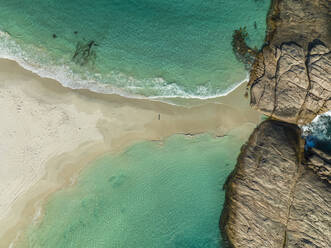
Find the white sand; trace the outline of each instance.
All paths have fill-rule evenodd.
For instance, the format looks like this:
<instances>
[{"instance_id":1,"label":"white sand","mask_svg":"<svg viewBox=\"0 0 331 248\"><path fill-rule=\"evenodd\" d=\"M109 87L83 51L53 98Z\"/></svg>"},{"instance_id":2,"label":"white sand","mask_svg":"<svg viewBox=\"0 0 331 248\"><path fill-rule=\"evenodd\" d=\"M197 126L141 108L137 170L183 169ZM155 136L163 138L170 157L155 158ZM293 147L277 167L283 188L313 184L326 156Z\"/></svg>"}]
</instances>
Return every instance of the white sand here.
<instances>
[{"instance_id":1,"label":"white sand","mask_svg":"<svg viewBox=\"0 0 331 248\"><path fill-rule=\"evenodd\" d=\"M26 95L22 87L17 87L1 77L2 86L0 92L0 111L1 115L0 130L0 153L1 160L0 175L5 175L0 184L0 219L4 218L10 209L12 203L23 194L43 176L46 162L49 159L65 152L69 152L77 148L81 144L85 142L99 142L103 140L103 136L96 127L98 120L102 118L102 114L99 110L92 113L79 112L74 104L60 104L54 105L47 102L42 102L35 98ZM31 83L26 79L25 84Z\"/></svg>"},{"instance_id":2,"label":"white sand","mask_svg":"<svg viewBox=\"0 0 331 248\"><path fill-rule=\"evenodd\" d=\"M239 125L250 123L255 126L259 120L259 114L249 108L247 100L243 97L245 86L240 87L229 95L215 100L210 100L200 106L189 108L180 107L152 101L129 99L117 96L92 93L85 90L71 90L63 87L54 80L43 79L34 74L23 69L14 62L6 60L0 60L0 212L0 247L8 247L11 241L15 239L28 223L42 215L40 207L49 194L60 188L73 182L80 169L97 157L107 152L117 152L136 141L145 140L159 140L176 133L187 133L194 134L209 131L221 136ZM161 120L157 120L160 113Z\"/></svg>"}]
</instances>

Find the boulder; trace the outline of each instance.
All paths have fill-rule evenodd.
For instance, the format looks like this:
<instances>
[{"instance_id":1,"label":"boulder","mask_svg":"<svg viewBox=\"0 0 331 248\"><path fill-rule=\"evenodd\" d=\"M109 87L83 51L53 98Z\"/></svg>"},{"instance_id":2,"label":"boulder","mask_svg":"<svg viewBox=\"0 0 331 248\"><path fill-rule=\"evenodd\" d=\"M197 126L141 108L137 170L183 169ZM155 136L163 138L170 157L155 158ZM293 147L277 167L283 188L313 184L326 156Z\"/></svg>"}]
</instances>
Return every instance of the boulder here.
<instances>
[{"instance_id":1,"label":"boulder","mask_svg":"<svg viewBox=\"0 0 331 248\"><path fill-rule=\"evenodd\" d=\"M331 2L327 0L274 0L272 6L268 19L268 32L265 45L258 55L252 68L250 79L251 91L251 106L256 109L271 117L288 122L302 125L310 122L318 115L323 113L331 109L331 59L330 46L331 42L330 15Z\"/></svg>"},{"instance_id":2,"label":"boulder","mask_svg":"<svg viewBox=\"0 0 331 248\"><path fill-rule=\"evenodd\" d=\"M280 121L268 120L258 126L242 149L235 169L224 186L226 191L226 199L221 218L220 225L224 239L230 247L243 248L270 247L270 248L293 247L331 247L331 190L329 178L330 164L330 157L323 153L315 150L307 157L303 156L303 143L300 130L297 126Z\"/></svg>"}]
</instances>

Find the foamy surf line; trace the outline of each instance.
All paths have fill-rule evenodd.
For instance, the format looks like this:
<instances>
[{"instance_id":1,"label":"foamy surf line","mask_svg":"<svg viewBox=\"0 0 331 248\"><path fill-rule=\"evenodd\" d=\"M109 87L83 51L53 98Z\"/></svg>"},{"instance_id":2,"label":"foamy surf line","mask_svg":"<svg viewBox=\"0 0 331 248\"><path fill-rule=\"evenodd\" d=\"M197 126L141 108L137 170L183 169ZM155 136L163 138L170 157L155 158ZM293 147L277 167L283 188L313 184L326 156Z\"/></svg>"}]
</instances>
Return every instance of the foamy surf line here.
<instances>
[{"instance_id":1,"label":"foamy surf line","mask_svg":"<svg viewBox=\"0 0 331 248\"><path fill-rule=\"evenodd\" d=\"M148 96L141 95L128 92L124 89L119 88L112 85L103 83L93 80L82 79L78 74L73 73L69 67L64 65L60 66L54 65L49 65L45 66L33 61L13 38L6 32L0 31L0 36L1 40L0 49L0 59L5 59L14 61L20 65L23 68L36 74L42 78L46 78L55 80L65 87L72 89L85 89L95 93L106 94L112 94L119 95L123 97L138 99L146 99L160 101L164 101L167 99L181 98L182 99L198 99L205 100L225 96L229 94L249 79L249 73L247 73L245 79L235 84L231 87L225 90L220 91L219 93L207 95L199 95L188 93L175 83L168 83L162 78L155 78L150 80L155 82L153 87L151 89L166 93L164 94ZM128 90L133 89L139 89L143 90L143 87L133 86L127 88ZM208 87L201 87L196 91L208 91ZM135 81L130 76L130 80ZM170 94L166 92L174 92Z\"/></svg>"},{"instance_id":2,"label":"foamy surf line","mask_svg":"<svg viewBox=\"0 0 331 248\"><path fill-rule=\"evenodd\" d=\"M199 96L185 93L187 94L185 95L178 95L160 96L149 96L148 99L167 99L174 98L193 99L199 99L204 100L216 98L226 96L230 94L230 93L234 91L244 83L249 81L249 73L247 73L246 77L242 80L235 84L231 87L226 90L224 90L224 93L222 93L223 91L220 93L212 95L204 96Z\"/></svg>"}]
</instances>

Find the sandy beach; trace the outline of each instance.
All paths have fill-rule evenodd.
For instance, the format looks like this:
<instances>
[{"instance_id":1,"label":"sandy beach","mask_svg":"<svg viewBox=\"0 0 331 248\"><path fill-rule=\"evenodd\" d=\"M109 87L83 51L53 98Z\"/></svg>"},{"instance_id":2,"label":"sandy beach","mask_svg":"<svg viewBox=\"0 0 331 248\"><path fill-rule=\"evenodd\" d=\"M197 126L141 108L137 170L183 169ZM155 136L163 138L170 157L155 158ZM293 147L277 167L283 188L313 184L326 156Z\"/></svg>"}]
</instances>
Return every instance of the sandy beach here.
<instances>
[{"instance_id":1,"label":"sandy beach","mask_svg":"<svg viewBox=\"0 0 331 248\"><path fill-rule=\"evenodd\" d=\"M248 99L244 97L245 89L245 84L239 87L228 95L220 98L203 101L194 101L194 107L177 106L156 101L146 100L130 99L114 95L107 95L95 93L85 90L74 90L66 88L54 80L41 78L37 75L22 68L15 62L1 59L0 64L0 159L0 247L8 247L17 238L27 224L38 219L42 216L42 205L51 193L65 186L72 185L80 171L96 158L110 152L116 153L136 142L147 140L161 140L173 134L188 134L192 135L205 132L211 132L218 136L226 135L230 130L243 124L256 125L260 120L260 115L249 107Z\"/></svg>"}]
</instances>

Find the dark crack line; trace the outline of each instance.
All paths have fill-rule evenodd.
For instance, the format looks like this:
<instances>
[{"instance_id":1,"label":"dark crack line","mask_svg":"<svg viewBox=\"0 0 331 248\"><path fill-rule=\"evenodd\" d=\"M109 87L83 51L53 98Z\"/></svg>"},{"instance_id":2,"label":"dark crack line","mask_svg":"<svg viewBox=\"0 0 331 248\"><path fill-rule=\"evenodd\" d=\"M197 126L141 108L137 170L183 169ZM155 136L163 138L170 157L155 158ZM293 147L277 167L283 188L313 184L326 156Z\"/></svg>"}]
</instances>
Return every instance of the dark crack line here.
<instances>
[{"instance_id":1,"label":"dark crack line","mask_svg":"<svg viewBox=\"0 0 331 248\"><path fill-rule=\"evenodd\" d=\"M289 221L294 200L295 197L294 197L296 186L299 180L303 173L303 167L299 165L301 164L301 158L298 158L297 165L297 172L294 179L294 183L292 185L289 196L290 200L290 204L289 205L287 214L286 219L284 235L283 246L281 247L286 248L287 242L287 233L288 229L287 228Z\"/></svg>"},{"instance_id":2,"label":"dark crack line","mask_svg":"<svg viewBox=\"0 0 331 248\"><path fill-rule=\"evenodd\" d=\"M308 81L308 86L306 90L306 94L303 102L301 106L299 111L298 112L296 119L296 122L297 124L303 111L303 109L305 105L311 89L311 82L310 75L308 67L310 56L310 55L309 51L306 57L306 60L304 64L305 64L305 68Z\"/></svg>"},{"instance_id":3,"label":"dark crack line","mask_svg":"<svg viewBox=\"0 0 331 248\"><path fill-rule=\"evenodd\" d=\"M279 81L280 76L278 76L279 72L280 64L280 58L281 60L282 56L280 56L277 61L276 68L275 78L274 93L274 104L273 109L271 113L270 117L273 117L275 110L276 112L277 104L277 89ZM275 49L277 49L276 47Z\"/></svg>"}]
</instances>

